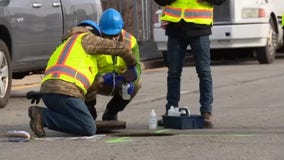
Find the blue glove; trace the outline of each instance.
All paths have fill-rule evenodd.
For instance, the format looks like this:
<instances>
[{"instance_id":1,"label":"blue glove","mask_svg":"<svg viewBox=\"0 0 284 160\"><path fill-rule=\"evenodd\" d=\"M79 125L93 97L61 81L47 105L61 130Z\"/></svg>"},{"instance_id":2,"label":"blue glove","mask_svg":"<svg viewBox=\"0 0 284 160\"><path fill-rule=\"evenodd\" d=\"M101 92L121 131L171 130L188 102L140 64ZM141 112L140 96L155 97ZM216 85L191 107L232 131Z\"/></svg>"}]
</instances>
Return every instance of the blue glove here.
<instances>
[{"instance_id":1,"label":"blue glove","mask_svg":"<svg viewBox=\"0 0 284 160\"><path fill-rule=\"evenodd\" d=\"M113 84L114 74L115 73L107 73L103 75L104 84L108 85L112 85Z\"/></svg>"},{"instance_id":2,"label":"blue glove","mask_svg":"<svg viewBox=\"0 0 284 160\"><path fill-rule=\"evenodd\" d=\"M124 80L123 76L119 75L114 74L116 73L110 72L112 73L106 73L104 76L103 74L104 84L111 86L113 86L114 82L116 87L117 86L123 81L124 81Z\"/></svg>"},{"instance_id":3,"label":"blue glove","mask_svg":"<svg viewBox=\"0 0 284 160\"><path fill-rule=\"evenodd\" d=\"M116 75L115 78L115 85L117 88L120 84L121 86L121 82L122 84L125 80L123 76L121 75Z\"/></svg>"},{"instance_id":4,"label":"blue glove","mask_svg":"<svg viewBox=\"0 0 284 160\"><path fill-rule=\"evenodd\" d=\"M134 83L132 82L128 84L130 84L130 88L129 86L127 93L128 91L128 94L132 95L134 92Z\"/></svg>"}]
</instances>

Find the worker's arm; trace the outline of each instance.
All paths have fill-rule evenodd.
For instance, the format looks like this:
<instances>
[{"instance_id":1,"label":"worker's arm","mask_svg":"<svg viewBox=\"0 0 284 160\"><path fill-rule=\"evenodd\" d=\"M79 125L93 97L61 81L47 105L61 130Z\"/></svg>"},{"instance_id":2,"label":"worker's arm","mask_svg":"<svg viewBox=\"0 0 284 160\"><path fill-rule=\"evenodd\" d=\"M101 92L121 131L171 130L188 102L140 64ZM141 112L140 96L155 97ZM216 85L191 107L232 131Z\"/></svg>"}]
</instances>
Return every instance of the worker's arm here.
<instances>
[{"instance_id":1,"label":"worker's arm","mask_svg":"<svg viewBox=\"0 0 284 160\"><path fill-rule=\"evenodd\" d=\"M68 29L66 33L62 36L62 41L65 41L66 40L73 35L78 34L89 32L90 30L85 27L81 26L77 26L79 27L73 27Z\"/></svg>"},{"instance_id":2,"label":"worker's arm","mask_svg":"<svg viewBox=\"0 0 284 160\"><path fill-rule=\"evenodd\" d=\"M82 39L82 46L88 54L105 54L109 55L118 56L122 58L125 62L128 67L130 67L136 65L137 62L135 57L132 53L131 49L130 48L126 46L124 42L120 42L115 40L106 39L106 38L99 37L91 33L90 34L86 34Z\"/></svg>"}]
</instances>

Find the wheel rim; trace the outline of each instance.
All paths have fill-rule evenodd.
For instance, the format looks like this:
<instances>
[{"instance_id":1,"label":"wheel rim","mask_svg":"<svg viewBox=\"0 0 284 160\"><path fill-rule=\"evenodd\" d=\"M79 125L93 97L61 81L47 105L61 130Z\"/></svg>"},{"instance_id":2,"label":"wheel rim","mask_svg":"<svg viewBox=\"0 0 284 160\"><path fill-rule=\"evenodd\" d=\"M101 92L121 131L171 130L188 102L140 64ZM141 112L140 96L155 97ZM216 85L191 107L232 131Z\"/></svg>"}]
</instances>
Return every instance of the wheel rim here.
<instances>
[{"instance_id":1,"label":"wheel rim","mask_svg":"<svg viewBox=\"0 0 284 160\"><path fill-rule=\"evenodd\" d=\"M0 98L2 98L6 95L7 87L8 89L9 80L8 65L7 60L5 56L5 53L4 52L0 50Z\"/></svg>"}]
</instances>

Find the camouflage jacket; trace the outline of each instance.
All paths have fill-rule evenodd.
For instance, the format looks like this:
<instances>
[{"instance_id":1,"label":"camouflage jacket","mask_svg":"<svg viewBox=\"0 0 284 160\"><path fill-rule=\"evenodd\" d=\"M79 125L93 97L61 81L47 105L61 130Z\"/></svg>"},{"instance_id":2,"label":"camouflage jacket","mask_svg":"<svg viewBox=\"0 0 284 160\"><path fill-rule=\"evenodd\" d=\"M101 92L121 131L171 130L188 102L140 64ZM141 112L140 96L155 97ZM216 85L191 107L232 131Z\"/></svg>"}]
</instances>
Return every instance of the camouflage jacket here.
<instances>
[{"instance_id":1,"label":"camouflage jacket","mask_svg":"<svg viewBox=\"0 0 284 160\"><path fill-rule=\"evenodd\" d=\"M107 54L122 57L126 63L127 66L135 66L137 62L131 50L123 42L115 41L103 38L95 35L90 32L89 31L89 30L84 27L76 27L69 29L69 31L64 35L62 40L64 41L68 39L71 35L78 34L88 32L82 39L82 46L86 52L93 55L98 54ZM81 90L75 84L67 82L60 80L48 80L41 84L40 92L45 93L54 93L67 95L76 97L80 98L84 101L85 96Z\"/></svg>"}]
</instances>

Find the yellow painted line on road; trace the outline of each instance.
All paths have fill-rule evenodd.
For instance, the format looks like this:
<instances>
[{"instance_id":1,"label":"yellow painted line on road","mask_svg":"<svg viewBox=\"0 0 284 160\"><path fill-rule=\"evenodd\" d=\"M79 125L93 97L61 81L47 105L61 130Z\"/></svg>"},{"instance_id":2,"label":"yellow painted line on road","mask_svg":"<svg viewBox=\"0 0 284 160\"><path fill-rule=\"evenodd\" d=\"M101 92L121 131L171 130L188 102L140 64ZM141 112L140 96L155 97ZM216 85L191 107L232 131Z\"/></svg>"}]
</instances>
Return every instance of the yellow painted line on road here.
<instances>
[{"instance_id":1,"label":"yellow painted line on road","mask_svg":"<svg viewBox=\"0 0 284 160\"><path fill-rule=\"evenodd\" d=\"M16 85L12 86L12 88L10 89L15 90L19 90L28 88L33 87L39 87L40 85L40 83L34 83L36 84L32 84L24 85L25 84L21 85Z\"/></svg>"}]
</instances>

